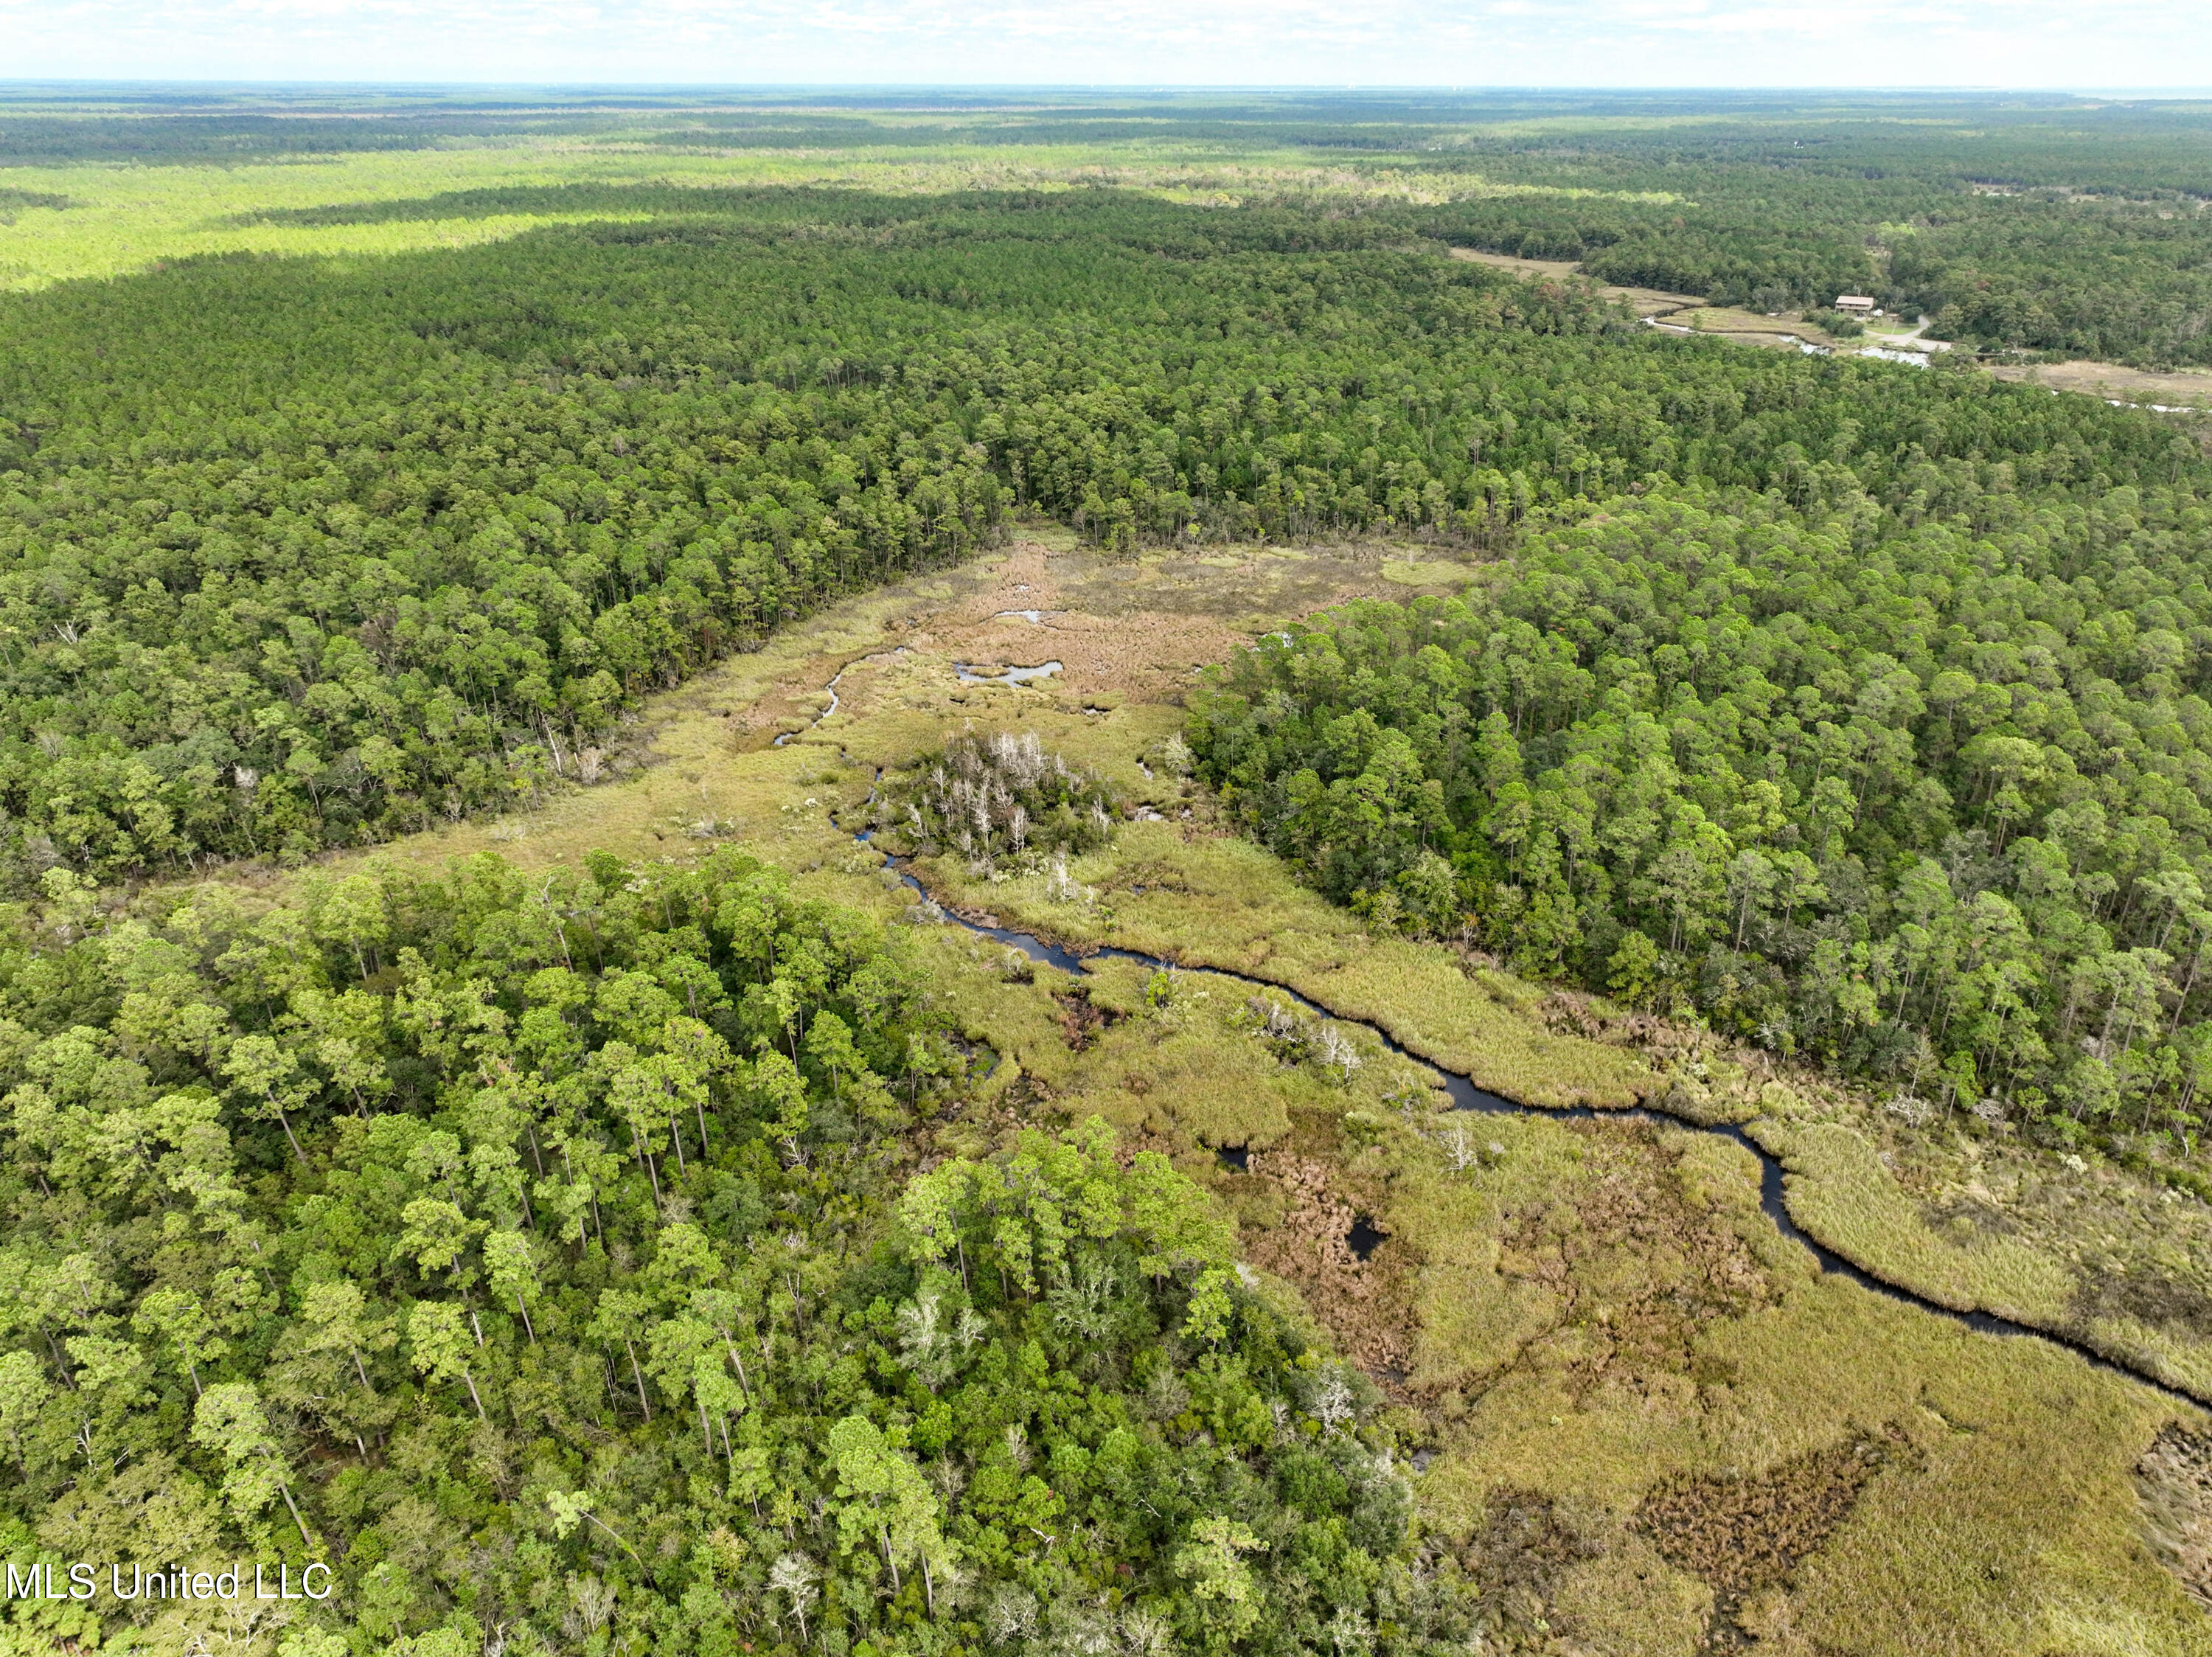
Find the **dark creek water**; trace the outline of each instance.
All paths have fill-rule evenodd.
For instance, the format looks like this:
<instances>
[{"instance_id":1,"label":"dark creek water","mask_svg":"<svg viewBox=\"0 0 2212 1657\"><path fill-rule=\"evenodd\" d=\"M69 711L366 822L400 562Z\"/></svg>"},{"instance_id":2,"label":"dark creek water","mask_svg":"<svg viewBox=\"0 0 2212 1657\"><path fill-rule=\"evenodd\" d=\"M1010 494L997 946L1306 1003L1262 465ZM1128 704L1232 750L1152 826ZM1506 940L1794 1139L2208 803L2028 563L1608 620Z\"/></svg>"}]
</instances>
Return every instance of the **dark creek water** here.
<instances>
[{"instance_id":1,"label":"dark creek water","mask_svg":"<svg viewBox=\"0 0 2212 1657\"><path fill-rule=\"evenodd\" d=\"M1200 972L1280 994L1315 1015L1367 1030L1389 1051L1441 1077L1454 1109L1495 1114L1538 1114L1569 1119L1606 1119L1659 1124L1718 1135L1738 1144L1757 1159L1760 1170L1760 1207L1784 1237L1810 1252L1824 1273L1840 1276L1867 1290L1990 1336L2030 1338L2061 1346L2100 1369L2148 1385L2178 1401L2200 1406L2208 1402L2136 1365L2112 1358L2072 1338L1981 1311L1959 1311L1879 1277L1807 1234L1796 1222L1786 1205L1784 1172L1780 1161L1735 1124L1708 1124L1646 1108L1601 1111L1587 1106L1551 1106L1523 1104L1483 1088L1410 1050L1376 1025L1338 1014L1281 984L1215 966L1191 966L1136 951L1106 945L1078 952L1024 931L975 923L944 910L945 922L1018 951L1030 959L1080 977L1085 959L1125 959L1152 968ZM901 858L890 862L899 880L926 901L935 901ZM1356 1224L1354 1246L1364 1258L1382 1239L1364 1218ZM1223 1160L1241 1170L1249 1154L1240 1148ZM871 830L854 837L865 844L872 839Z\"/></svg>"}]
</instances>

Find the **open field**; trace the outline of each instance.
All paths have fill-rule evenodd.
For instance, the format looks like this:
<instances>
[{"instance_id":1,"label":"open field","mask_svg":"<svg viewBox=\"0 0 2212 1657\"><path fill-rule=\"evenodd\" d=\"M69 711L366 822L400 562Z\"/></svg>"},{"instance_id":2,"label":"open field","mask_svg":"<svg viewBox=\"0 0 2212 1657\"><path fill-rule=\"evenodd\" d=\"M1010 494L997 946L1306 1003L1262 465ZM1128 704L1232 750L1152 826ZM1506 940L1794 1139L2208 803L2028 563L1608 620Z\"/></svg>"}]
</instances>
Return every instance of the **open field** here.
<instances>
[{"instance_id":1,"label":"open field","mask_svg":"<svg viewBox=\"0 0 2212 1657\"><path fill-rule=\"evenodd\" d=\"M1824 330L1790 317L1773 317L1738 308L1698 305L1667 315L1667 321L1688 327L1693 332L1716 334L1746 343L1784 345L1803 343L1836 349L1841 344Z\"/></svg>"},{"instance_id":2,"label":"open field","mask_svg":"<svg viewBox=\"0 0 2212 1657\"><path fill-rule=\"evenodd\" d=\"M969 1037L1000 1057L975 1106L939 1132L948 1148L984 1153L1018 1124L1100 1115L1206 1184L1236 1216L1250 1282L1300 1301L1333 1341L1381 1380L1433 1455L1419 1488L1425 1524L1484 1581L1496 1649L1683 1654L1751 1636L1785 1653L2194 1653L2205 1617L2145 1538L2146 1511L2186 1527L2207 1498L2154 1442L2200 1415L2049 1344L1980 1335L1820 1273L1759 1211L1757 1166L1722 1140L1632 1121L1443 1116L1425 1073L1345 1023L1353 1066L1320 1065L1261 1029L1251 986L1203 971L1212 965L1279 981L1503 1090L1543 1103L1660 1101L1691 1118L1746 1120L1790 1162L1792 1209L1811 1232L1923 1293L2104 1336L2205 1390L2202 1213L2104 1167L2075 1177L2045 1156L1916 1131L1756 1057L1528 985L1440 946L1383 941L1288 880L1279 862L1212 823L1209 802L1163 762L1193 667L1320 606L1358 594L1449 589L1469 569L1415 547L1103 556L1034 528L1004 552L842 606L647 705L605 781L504 821L459 824L374 853L431 863L490 850L526 867L573 863L592 847L679 861L732 839L798 872L803 888L913 920L912 898L852 836L899 766L960 726L1024 732L1103 774L1144 818L1070 868L1079 889L1055 900L1039 875L983 880L941 858L921 870L938 898L988 919L1188 961L1168 983L1110 959L1067 975L951 927L922 925L918 939ZM1054 661L1061 670L1027 688L963 683L957 672ZM2123 1255L2130 1281L2168 1283L2166 1296L2089 1303ZM300 877L240 874L273 899ZM1364 1256L1349 1246L1355 1219L1382 1240Z\"/></svg>"},{"instance_id":3,"label":"open field","mask_svg":"<svg viewBox=\"0 0 2212 1657\"><path fill-rule=\"evenodd\" d=\"M2212 370L2179 369L2160 372L2105 362L2075 361L2058 363L1993 367L1990 371L1999 378L2142 405L2212 409Z\"/></svg>"},{"instance_id":4,"label":"open field","mask_svg":"<svg viewBox=\"0 0 2212 1657\"><path fill-rule=\"evenodd\" d=\"M1581 275L1578 265L1571 261L1541 260L1454 247L1450 257L1506 271L1517 276L1557 281ZM1653 289L1598 283L1599 291L1607 297L1627 303L1639 317L1668 316L1680 310L1701 306L1704 302L1696 296L1669 293Z\"/></svg>"}]
</instances>

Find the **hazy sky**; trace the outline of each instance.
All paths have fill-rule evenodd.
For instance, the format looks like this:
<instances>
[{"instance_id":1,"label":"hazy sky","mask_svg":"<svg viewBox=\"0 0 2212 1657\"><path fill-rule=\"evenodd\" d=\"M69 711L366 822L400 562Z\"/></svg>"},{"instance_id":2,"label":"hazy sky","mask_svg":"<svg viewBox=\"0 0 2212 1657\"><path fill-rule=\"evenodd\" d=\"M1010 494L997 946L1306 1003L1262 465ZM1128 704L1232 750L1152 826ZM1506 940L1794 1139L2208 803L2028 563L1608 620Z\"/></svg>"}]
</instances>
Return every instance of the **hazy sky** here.
<instances>
[{"instance_id":1,"label":"hazy sky","mask_svg":"<svg viewBox=\"0 0 2212 1657\"><path fill-rule=\"evenodd\" d=\"M1780 86L2011 86L2107 90L2212 86L2212 6L2204 0L1868 0L1773 5L1741 0L1098 0L1081 5L1003 0L0 0L0 77L715 82Z\"/></svg>"}]
</instances>

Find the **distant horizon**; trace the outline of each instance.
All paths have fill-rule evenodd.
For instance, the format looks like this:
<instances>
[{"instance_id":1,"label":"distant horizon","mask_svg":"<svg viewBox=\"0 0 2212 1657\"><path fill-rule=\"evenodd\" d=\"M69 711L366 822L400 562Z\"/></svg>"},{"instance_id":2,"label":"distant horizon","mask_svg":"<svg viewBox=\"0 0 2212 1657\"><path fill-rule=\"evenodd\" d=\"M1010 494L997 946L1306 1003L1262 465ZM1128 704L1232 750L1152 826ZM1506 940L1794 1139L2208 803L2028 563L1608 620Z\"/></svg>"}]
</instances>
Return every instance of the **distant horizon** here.
<instances>
[{"instance_id":1,"label":"distant horizon","mask_svg":"<svg viewBox=\"0 0 2212 1657\"><path fill-rule=\"evenodd\" d=\"M419 86L1012 87L1571 90L1918 90L2184 92L2212 88L2212 16L2183 0L2124 0L2087 11L2051 0L1872 0L1848 9L1715 0L1461 0L1441 6L1386 0L1115 0L1104 6L1012 0L951 11L908 0L638 0L621 7L574 0L175 0L156 9L139 0L3 0L11 23L0 73L20 83Z\"/></svg>"},{"instance_id":2,"label":"distant horizon","mask_svg":"<svg viewBox=\"0 0 2212 1657\"><path fill-rule=\"evenodd\" d=\"M875 93L1109 97L1278 94L1325 98L1375 94L1480 99L1490 96L1620 98L1644 96L1745 98L1817 95L1825 99L1854 97L2033 97L2126 101L2212 101L2212 83L2128 87L1977 83L1644 83L1640 84L1249 82L1059 82L1042 80L695 80L538 78L501 79L386 76L353 79L276 76L0 76L0 100L30 91L80 94L109 90L149 95L173 90L204 95L221 93L381 94L446 95L471 93L789 95L823 93L849 98Z\"/></svg>"}]
</instances>

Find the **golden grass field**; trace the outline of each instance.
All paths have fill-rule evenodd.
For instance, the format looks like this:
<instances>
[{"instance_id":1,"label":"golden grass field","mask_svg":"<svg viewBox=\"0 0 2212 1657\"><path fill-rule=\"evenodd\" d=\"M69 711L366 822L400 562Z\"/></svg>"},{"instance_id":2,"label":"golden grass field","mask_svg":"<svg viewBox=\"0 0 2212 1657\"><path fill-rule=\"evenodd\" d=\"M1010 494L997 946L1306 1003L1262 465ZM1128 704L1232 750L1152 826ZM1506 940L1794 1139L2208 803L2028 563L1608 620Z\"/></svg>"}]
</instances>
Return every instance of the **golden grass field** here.
<instances>
[{"instance_id":1,"label":"golden grass field","mask_svg":"<svg viewBox=\"0 0 2212 1657\"><path fill-rule=\"evenodd\" d=\"M613 759L612 779L501 821L459 824L372 854L432 865L485 850L541 867L606 845L629 857L682 859L733 840L788 868L809 890L872 909L926 954L964 1033L999 1056L976 1100L937 1133L945 1148L986 1153L1018 1124L1098 1114L1205 1181L1237 1219L1249 1285L1297 1308L1383 1385L1419 1456L1422 1522L1486 1584L1486 1650L1662 1657L1747 1646L1805 1657L2189 1657L2212 1650L2212 1479L2170 1448L2212 1432L2203 1412L2035 1337L1992 1337L1820 1273L1759 1210L1757 1162L1727 1140L1646 1120L1449 1114L1421 1063L1394 1056L1356 1022L1337 1026L1362 1063L1340 1070L1292 1061L1254 1027L1254 989L1208 967L1272 979L1510 1095L1543 1104L1654 1102L1687 1119L1741 1121L1791 1168L1790 1208L1808 1230L1892 1279L1937 1298L2070 1330L2212 1394L2212 1212L2101 1167L2078 1173L2024 1148L1908 1129L1850 1093L1698 1035L1520 982L1449 947L1372 936L1217 819L1205 795L1162 762L1194 671L1272 627L1354 594L1449 591L1474 571L1424 546L1153 552L1116 562L1036 527L967 567L848 601L648 705ZM936 860L918 871L942 903L1075 944L1113 943L1182 962L1163 983L1139 964L1102 959L1068 974L921 915L878 850L854 842L878 781L964 725L1028 731L1109 778L1143 819L1070 869L1082 890L1055 903L1040 874L988 880ZM961 685L952 665L1036 666L1063 667L1028 688ZM236 870L232 880L270 902L354 859L295 874ZM1384 1238L1365 1259L1348 1246L1355 1218Z\"/></svg>"}]
</instances>

